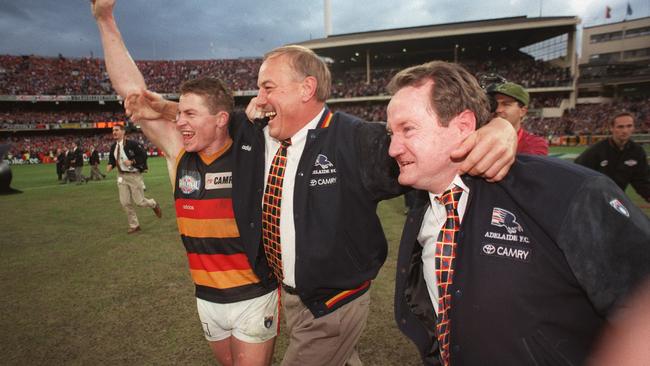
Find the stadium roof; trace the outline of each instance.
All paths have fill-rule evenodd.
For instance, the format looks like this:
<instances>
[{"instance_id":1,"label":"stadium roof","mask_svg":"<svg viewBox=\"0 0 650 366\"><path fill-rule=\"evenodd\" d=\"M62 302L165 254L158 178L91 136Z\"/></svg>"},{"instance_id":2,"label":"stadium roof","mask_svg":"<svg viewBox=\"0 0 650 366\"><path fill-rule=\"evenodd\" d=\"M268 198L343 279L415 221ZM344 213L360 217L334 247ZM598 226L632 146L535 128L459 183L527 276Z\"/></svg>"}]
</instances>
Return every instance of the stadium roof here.
<instances>
[{"instance_id":1,"label":"stadium roof","mask_svg":"<svg viewBox=\"0 0 650 366\"><path fill-rule=\"evenodd\" d=\"M529 18L525 16L424 26L332 35L325 38L306 41L299 44L312 49L320 55L337 60L358 57L365 57L366 52L372 55L386 55L411 52L418 54L426 53L434 55L438 52L453 53L455 48L461 47L474 49L501 48L505 47L516 50L529 45L564 34L574 32L581 20L576 16L548 17Z\"/></svg>"}]
</instances>

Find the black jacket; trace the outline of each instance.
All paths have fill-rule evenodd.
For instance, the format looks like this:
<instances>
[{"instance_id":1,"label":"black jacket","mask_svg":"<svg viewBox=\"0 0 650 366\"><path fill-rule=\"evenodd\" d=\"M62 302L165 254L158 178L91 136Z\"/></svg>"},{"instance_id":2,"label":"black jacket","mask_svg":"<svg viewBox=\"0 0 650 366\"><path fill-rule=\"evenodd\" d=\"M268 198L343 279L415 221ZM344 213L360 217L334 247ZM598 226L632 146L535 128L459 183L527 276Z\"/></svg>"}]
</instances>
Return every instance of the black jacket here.
<instances>
[{"instance_id":1,"label":"black jacket","mask_svg":"<svg viewBox=\"0 0 650 366\"><path fill-rule=\"evenodd\" d=\"M396 183L397 166L387 154L388 140L384 124L365 122L346 114L335 113L326 129L320 121L319 128L308 131L306 144L295 177L294 211L296 246L296 288L301 299L316 318L325 315L364 293L384 262L387 254L387 243L376 210L379 201L402 193L403 188ZM273 280L267 264L261 241L261 216L264 181L264 137L261 129L248 123L243 116L232 115L231 124L238 130L233 133L236 168L233 174L233 200L237 222L250 262L261 279L272 284Z\"/></svg>"},{"instance_id":2,"label":"black jacket","mask_svg":"<svg viewBox=\"0 0 650 366\"><path fill-rule=\"evenodd\" d=\"M100 159L99 154L97 150L94 150L91 154L89 160L89 165L99 165L100 163Z\"/></svg>"},{"instance_id":3,"label":"black jacket","mask_svg":"<svg viewBox=\"0 0 650 366\"><path fill-rule=\"evenodd\" d=\"M615 181L618 186L623 190L627 189L628 183L632 185L639 195L643 197L646 201L650 202L650 171L648 167L646 155L645 151L642 146L630 140L626 144L622 150L617 147L609 137L593 145L586 150L576 158L575 162L582 165L605 174Z\"/></svg>"},{"instance_id":4,"label":"black jacket","mask_svg":"<svg viewBox=\"0 0 650 366\"><path fill-rule=\"evenodd\" d=\"M625 296L650 270L650 221L611 180L593 171L555 159L520 155L505 180L497 184L470 177L462 177L470 190L468 205L460 228L453 284L451 288L451 365L470 365L582 365L607 316ZM440 365L438 346L434 333L435 315L423 276L423 266L421 258L422 248L417 239L428 203L427 192L420 192L416 205L407 218L400 246L397 270L395 298L395 317L400 330L416 344L426 365Z\"/></svg>"},{"instance_id":5,"label":"black jacket","mask_svg":"<svg viewBox=\"0 0 650 366\"><path fill-rule=\"evenodd\" d=\"M67 157L65 152L61 152L57 157L56 165L57 169L57 172L61 173L65 172L66 169L67 171Z\"/></svg>"},{"instance_id":6,"label":"black jacket","mask_svg":"<svg viewBox=\"0 0 650 366\"><path fill-rule=\"evenodd\" d=\"M138 171L143 172L147 170L147 156L146 152L142 146L135 141L126 139L124 141L124 150L126 154L128 160L134 161L133 165ZM108 164L116 168L117 168L115 156L115 150L118 143L113 143L110 148L109 160Z\"/></svg>"},{"instance_id":7,"label":"black jacket","mask_svg":"<svg viewBox=\"0 0 650 366\"><path fill-rule=\"evenodd\" d=\"M68 153L68 157L69 167L82 167L83 165L83 157L84 155L82 149L78 146L75 150L71 151Z\"/></svg>"}]
</instances>

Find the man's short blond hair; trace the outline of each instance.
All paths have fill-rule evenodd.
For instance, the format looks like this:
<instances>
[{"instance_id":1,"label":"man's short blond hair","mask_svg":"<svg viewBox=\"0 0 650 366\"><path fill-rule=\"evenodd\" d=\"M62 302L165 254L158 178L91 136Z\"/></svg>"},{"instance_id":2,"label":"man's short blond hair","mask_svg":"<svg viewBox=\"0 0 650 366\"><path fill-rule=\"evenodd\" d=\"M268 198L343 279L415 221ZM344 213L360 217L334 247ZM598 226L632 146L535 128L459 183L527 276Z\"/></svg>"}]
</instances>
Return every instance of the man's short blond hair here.
<instances>
[{"instance_id":1,"label":"man's short blond hair","mask_svg":"<svg viewBox=\"0 0 650 366\"><path fill-rule=\"evenodd\" d=\"M310 76L314 77L317 81L316 97L319 102L324 102L329 98L331 90L331 74L325 62L309 48L297 45L287 45L272 50L264 55L264 60L271 58L282 56L286 56L289 60L292 68L297 74L304 78Z\"/></svg>"}]
</instances>

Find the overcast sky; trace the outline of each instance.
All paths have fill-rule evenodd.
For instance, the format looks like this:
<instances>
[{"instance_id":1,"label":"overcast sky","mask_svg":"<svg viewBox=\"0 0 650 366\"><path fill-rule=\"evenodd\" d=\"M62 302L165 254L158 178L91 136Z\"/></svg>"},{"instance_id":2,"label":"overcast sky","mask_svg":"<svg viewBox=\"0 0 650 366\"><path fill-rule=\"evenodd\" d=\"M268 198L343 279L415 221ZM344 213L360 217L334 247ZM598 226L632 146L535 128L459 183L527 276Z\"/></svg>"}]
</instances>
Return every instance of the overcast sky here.
<instances>
[{"instance_id":1,"label":"overcast sky","mask_svg":"<svg viewBox=\"0 0 650 366\"><path fill-rule=\"evenodd\" d=\"M117 0L116 19L134 59L191 59L259 57L267 50L281 45L325 36L324 27L323 0ZM622 21L626 16L627 0L412 0L377 0L369 1L331 0L332 8L331 13L333 34L338 34L524 15L531 17L545 16L579 16L586 26ZM0 54L22 55L27 54L74 57L93 55L103 57L95 23L91 15L88 0L0 0ZM650 16L650 0L628 0L633 12L627 19ZM605 8L611 7L611 19L605 19Z\"/></svg>"}]
</instances>

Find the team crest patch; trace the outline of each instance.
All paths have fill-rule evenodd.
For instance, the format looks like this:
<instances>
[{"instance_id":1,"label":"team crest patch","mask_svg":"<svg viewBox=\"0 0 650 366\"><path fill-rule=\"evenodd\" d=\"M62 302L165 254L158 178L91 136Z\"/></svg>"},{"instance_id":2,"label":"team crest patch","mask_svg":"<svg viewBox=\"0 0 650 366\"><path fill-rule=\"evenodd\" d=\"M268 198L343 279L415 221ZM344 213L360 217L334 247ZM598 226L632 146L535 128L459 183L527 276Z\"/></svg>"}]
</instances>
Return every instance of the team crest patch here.
<instances>
[{"instance_id":1,"label":"team crest patch","mask_svg":"<svg viewBox=\"0 0 650 366\"><path fill-rule=\"evenodd\" d=\"M322 169L328 169L334 167L334 164L329 161L328 157L322 154L319 154L316 159L314 166L318 166Z\"/></svg>"},{"instance_id":2,"label":"team crest patch","mask_svg":"<svg viewBox=\"0 0 650 366\"><path fill-rule=\"evenodd\" d=\"M494 206L491 221L491 225L505 228L509 234L514 234L518 232L522 232L524 230L521 226L516 220L516 216L511 212L501 208L495 207Z\"/></svg>"},{"instance_id":3,"label":"team crest patch","mask_svg":"<svg viewBox=\"0 0 650 366\"><path fill-rule=\"evenodd\" d=\"M616 211L629 218L630 214L626 207L617 199L614 199L609 202L610 206L614 208Z\"/></svg>"},{"instance_id":4,"label":"team crest patch","mask_svg":"<svg viewBox=\"0 0 650 366\"><path fill-rule=\"evenodd\" d=\"M264 324L265 328L269 329L273 324L274 316L265 316L264 319Z\"/></svg>"},{"instance_id":5,"label":"team crest patch","mask_svg":"<svg viewBox=\"0 0 650 366\"><path fill-rule=\"evenodd\" d=\"M190 174L185 174L180 178L178 182L178 186L182 193L186 194L190 194L200 189L201 181L200 176L194 174L188 173Z\"/></svg>"}]
</instances>

